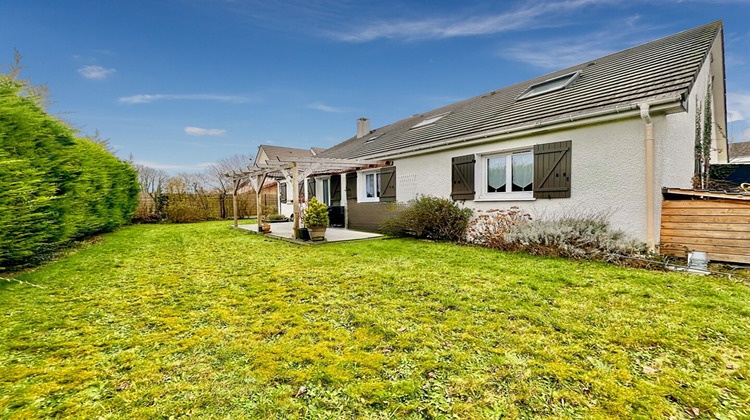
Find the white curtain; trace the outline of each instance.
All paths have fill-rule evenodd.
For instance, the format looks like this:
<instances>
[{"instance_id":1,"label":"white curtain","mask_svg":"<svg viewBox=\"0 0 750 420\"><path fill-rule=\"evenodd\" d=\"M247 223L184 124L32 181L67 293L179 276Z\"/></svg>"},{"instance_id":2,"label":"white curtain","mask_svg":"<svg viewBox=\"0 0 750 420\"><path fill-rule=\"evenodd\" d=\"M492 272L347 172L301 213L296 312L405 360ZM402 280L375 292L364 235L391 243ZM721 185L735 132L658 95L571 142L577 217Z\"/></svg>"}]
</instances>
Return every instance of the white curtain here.
<instances>
[{"instance_id":1,"label":"white curtain","mask_svg":"<svg viewBox=\"0 0 750 420\"><path fill-rule=\"evenodd\" d=\"M506 166L507 156L502 156L500 157L487 159L487 170L488 192L505 192L506 176Z\"/></svg>"},{"instance_id":2,"label":"white curtain","mask_svg":"<svg viewBox=\"0 0 750 420\"><path fill-rule=\"evenodd\" d=\"M533 153L524 153L522 154L516 154L512 155L512 181L514 185L514 190L521 191L531 191L530 187L533 181Z\"/></svg>"}]
</instances>

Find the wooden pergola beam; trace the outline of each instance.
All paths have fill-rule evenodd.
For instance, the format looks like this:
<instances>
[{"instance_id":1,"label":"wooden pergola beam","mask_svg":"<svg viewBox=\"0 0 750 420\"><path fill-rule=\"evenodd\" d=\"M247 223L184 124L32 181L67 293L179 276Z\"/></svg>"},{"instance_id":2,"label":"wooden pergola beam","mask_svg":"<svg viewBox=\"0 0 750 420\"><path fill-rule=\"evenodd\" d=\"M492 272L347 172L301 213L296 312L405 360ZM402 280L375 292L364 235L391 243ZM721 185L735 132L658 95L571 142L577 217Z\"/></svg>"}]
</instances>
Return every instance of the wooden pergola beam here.
<instances>
[{"instance_id":1,"label":"wooden pergola beam","mask_svg":"<svg viewBox=\"0 0 750 420\"><path fill-rule=\"evenodd\" d=\"M326 165L327 164L337 164L348 165L353 167L377 164L384 162L381 160L349 159L327 158L311 157L279 157L277 161L284 163L288 162L305 163L313 163Z\"/></svg>"}]
</instances>

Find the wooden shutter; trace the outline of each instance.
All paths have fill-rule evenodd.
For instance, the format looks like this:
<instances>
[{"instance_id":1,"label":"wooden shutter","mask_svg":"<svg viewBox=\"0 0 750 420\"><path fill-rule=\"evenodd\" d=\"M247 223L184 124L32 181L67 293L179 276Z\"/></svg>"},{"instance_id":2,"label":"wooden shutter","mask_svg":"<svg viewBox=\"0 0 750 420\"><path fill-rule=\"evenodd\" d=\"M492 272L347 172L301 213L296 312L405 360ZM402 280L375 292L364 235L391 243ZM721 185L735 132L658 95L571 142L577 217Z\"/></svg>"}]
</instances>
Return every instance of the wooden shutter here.
<instances>
[{"instance_id":1,"label":"wooden shutter","mask_svg":"<svg viewBox=\"0 0 750 420\"><path fill-rule=\"evenodd\" d=\"M571 193L571 153L572 141L565 141L562 142L542 144L534 146L534 198L569 198Z\"/></svg>"},{"instance_id":2,"label":"wooden shutter","mask_svg":"<svg viewBox=\"0 0 750 420\"><path fill-rule=\"evenodd\" d=\"M331 205L336 206L340 205L341 195L341 175L332 175L329 182L330 187L330 191Z\"/></svg>"},{"instance_id":3,"label":"wooden shutter","mask_svg":"<svg viewBox=\"0 0 750 420\"><path fill-rule=\"evenodd\" d=\"M390 166L381 169L380 173L381 181L380 202L387 202L396 201L396 170L395 166Z\"/></svg>"},{"instance_id":4,"label":"wooden shutter","mask_svg":"<svg viewBox=\"0 0 750 420\"><path fill-rule=\"evenodd\" d=\"M308 179L307 186L308 184L308 200L315 196L315 179Z\"/></svg>"},{"instance_id":5,"label":"wooden shutter","mask_svg":"<svg viewBox=\"0 0 750 420\"><path fill-rule=\"evenodd\" d=\"M346 174L346 194L347 200L353 199L357 199L357 172L351 172Z\"/></svg>"},{"instance_id":6,"label":"wooden shutter","mask_svg":"<svg viewBox=\"0 0 750 420\"><path fill-rule=\"evenodd\" d=\"M452 159L452 191L451 198L454 200L473 200L475 196L474 182L475 164L475 156L473 155L469 155L454 157Z\"/></svg>"},{"instance_id":7,"label":"wooden shutter","mask_svg":"<svg viewBox=\"0 0 750 420\"><path fill-rule=\"evenodd\" d=\"M287 202L287 184L284 182L279 182L280 200L283 204Z\"/></svg>"}]
</instances>

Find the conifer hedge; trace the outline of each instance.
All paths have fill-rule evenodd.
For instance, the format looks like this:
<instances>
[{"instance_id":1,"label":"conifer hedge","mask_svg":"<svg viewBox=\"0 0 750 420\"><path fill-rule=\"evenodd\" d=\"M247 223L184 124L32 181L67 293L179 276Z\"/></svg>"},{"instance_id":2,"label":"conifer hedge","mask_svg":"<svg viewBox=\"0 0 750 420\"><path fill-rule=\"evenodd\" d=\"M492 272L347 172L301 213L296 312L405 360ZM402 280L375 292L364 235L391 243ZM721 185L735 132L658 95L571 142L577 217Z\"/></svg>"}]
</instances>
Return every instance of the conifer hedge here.
<instances>
[{"instance_id":1,"label":"conifer hedge","mask_svg":"<svg viewBox=\"0 0 750 420\"><path fill-rule=\"evenodd\" d=\"M45 111L41 100L28 89L29 85L8 75L0 74L0 269L33 263L66 242L111 229L130 221L137 205L139 188L136 173L129 164L116 158L103 145L86 138L77 137L74 130Z\"/></svg>"}]
</instances>

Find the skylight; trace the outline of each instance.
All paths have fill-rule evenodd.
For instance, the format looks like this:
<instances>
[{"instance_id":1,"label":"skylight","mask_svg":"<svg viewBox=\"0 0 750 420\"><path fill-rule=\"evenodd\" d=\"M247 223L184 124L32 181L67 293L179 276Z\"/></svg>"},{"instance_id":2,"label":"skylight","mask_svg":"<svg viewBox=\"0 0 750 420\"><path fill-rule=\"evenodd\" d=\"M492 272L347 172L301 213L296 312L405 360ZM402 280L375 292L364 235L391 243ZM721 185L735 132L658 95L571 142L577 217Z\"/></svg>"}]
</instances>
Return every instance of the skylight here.
<instances>
[{"instance_id":1,"label":"skylight","mask_svg":"<svg viewBox=\"0 0 750 420\"><path fill-rule=\"evenodd\" d=\"M417 128L432 124L436 122L444 117L450 113L451 112L447 112L445 113L436 115L425 119L410 128Z\"/></svg>"},{"instance_id":2,"label":"skylight","mask_svg":"<svg viewBox=\"0 0 750 420\"><path fill-rule=\"evenodd\" d=\"M562 89L566 87L576 80L580 74L580 71L549 80L531 86L516 99L519 100L541 95Z\"/></svg>"},{"instance_id":3,"label":"skylight","mask_svg":"<svg viewBox=\"0 0 750 420\"><path fill-rule=\"evenodd\" d=\"M366 140L365 143L370 143L372 142L383 135L385 133L382 133L375 135Z\"/></svg>"}]
</instances>

